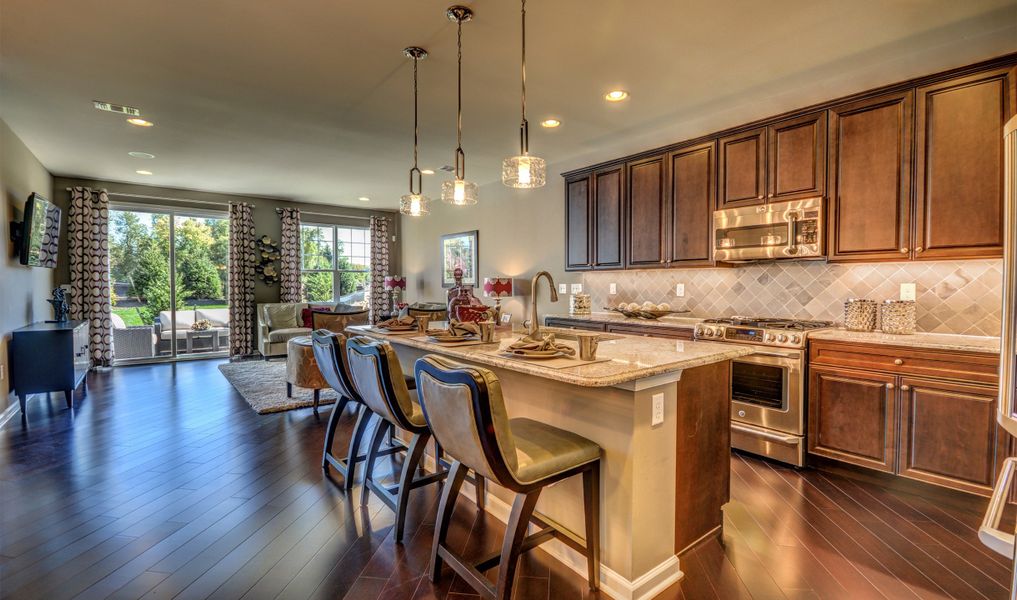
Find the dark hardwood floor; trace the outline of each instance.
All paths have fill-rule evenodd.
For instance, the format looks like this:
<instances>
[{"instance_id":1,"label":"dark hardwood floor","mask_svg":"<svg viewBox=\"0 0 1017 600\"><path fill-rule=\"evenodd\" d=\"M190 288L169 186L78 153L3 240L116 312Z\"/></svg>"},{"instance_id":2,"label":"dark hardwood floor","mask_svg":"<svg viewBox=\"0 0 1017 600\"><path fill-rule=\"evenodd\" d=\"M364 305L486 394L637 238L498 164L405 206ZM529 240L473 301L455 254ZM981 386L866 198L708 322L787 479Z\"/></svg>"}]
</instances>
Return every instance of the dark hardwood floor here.
<instances>
[{"instance_id":1,"label":"dark hardwood floor","mask_svg":"<svg viewBox=\"0 0 1017 600\"><path fill-rule=\"evenodd\" d=\"M68 411L61 396L30 401L27 427L14 420L0 432L0 503L3 527L0 545L0 595L4 598L294 598L419 599L436 597L463 600L474 596L465 584L449 575L434 587L424 578L438 501L435 488L415 492L404 546L396 546L391 537L393 514L376 499L361 508L358 485L351 499L322 475L319 464L327 406L319 419L308 409L260 416L253 412L218 372L216 360L163 365L127 367L89 376L89 394ZM986 501L973 498L950 503L885 488L874 483L816 471L798 471L737 454L732 459L732 501L726 508L724 540L703 545L681 559L686 577L659 596L666 599L728 599L1007 598L1008 561L978 544L975 532ZM589 598L584 580L538 550L524 559L516 598L553 599ZM467 553L478 556L498 547L503 525L461 501L452 528L454 541Z\"/></svg>"}]
</instances>

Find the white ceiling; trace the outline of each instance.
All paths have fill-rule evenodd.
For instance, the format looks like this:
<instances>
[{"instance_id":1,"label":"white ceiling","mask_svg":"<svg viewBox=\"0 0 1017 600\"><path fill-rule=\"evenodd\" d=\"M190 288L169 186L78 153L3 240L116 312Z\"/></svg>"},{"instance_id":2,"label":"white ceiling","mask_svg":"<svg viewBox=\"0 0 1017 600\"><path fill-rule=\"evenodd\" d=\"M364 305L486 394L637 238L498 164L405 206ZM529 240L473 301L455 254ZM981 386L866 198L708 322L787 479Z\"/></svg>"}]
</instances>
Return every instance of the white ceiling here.
<instances>
[{"instance_id":1,"label":"white ceiling","mask_svg":"<svg viewBox=\"0 0 1017 600\"><path fill-rule=\"evenodd\" d=\"M423 45L432 55L421 64L421 166L437 169L451 162L455 139L455 26L444 18L447 1L209 0L0 0L0 115L52 173L204 190L285 197L303 201L390 209L405 191L411 159L411 63L400 52L407 45ZM857 0L677 1L529 0L529 116L532 122L531 150L559 170L674 141L827 98L1017 50L1017 0ZM483 184L499 178L501 157L517 153L519 3L509 0L469 2L477 16L464 26L464 140L469 178ZM127 125L122 117L92 109L94 98L139 107L157 126L143 130ZM602 93L616 86L631 91L631 99L615 106L602 101ZM562 128L543 131L536 123L550 115L562 119ZM425 179L425 192L436 197L443 173ZM129 158L128 151L153 152L155 161ZM155 176L136 176L135 169L150 169Z\"/></svg>"}]
</instances>

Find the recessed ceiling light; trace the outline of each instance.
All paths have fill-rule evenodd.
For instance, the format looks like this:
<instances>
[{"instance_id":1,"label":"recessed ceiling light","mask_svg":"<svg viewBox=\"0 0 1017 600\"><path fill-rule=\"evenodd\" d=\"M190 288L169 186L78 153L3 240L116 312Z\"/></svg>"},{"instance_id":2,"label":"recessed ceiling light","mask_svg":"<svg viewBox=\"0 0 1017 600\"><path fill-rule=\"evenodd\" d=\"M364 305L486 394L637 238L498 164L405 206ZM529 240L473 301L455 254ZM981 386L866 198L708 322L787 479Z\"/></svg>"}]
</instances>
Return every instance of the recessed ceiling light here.
<instances>
[{"instance_id":1,"label":"recessed ceiling light","mask_svg":"<svg viewBox=\"0 0 1017 600\"><path fill-rule=\"evenodd\" d=\"M362 202L369 202L371 198L367 197L359 197L358 200Z\"/></svg>"},{"instance_id":2,"label":"recessed ceiling light","mask_svg":"<svg viewBox=\"0 0 1017 600\"><path fill-rule=\"evenodd\" d=\"M604 96L607 101L614 102L618 102L627 99L629 94L623 90L611 90Z\"/></svg>"},{"instance_id":3,"label":"recessed ceiling light","mask_svg":"<svg viewBox=\"0 0 1017 600\"><path fill-rule=\"evenodd\" d=\"M541 125L546 128L556 128L561 125L561 121L553 118L549 118L541 121Z\"/></svg>"},{"instance_id":4,"label":"recessed ceiling light","mask_svg":"<svg viewBox=\"0 0 1017 600\"><path fill-rule=\"evenodd\" d=\"M154 159L155 155L150 153L137 151L132 151L127 153L133 158L146 159Z\"/></svg>"},{"instance_id":5,"label":"recessed ceiling light","mask_svg":"<svg viewBox=\"0 0 1017 600\"><path fill-rule=\"evenodd\" d=\"M434 175L435 171L432 169L422 169L420 174L427 175Z\"/></svg>"},{"instance_id":6,"label":"recessed ceiling light","mask_svg":"<svg viewBox=\"0 0 1017 600\"><path fill-rule=\"evenodd\" d=\"M136 173L140 175L144 175L146 176L153 175L153 172L146 170L136 170Z\"/></svg>"},{"instance_id":7,"label":"recessed ceiling light","mask_svg":"<svg viewBox=\"0 0 1017 600\"><path fill-rule=\"evenodd\" d=\"M151 127L155 124L142 118L130 118L126 121L133 125L141 127Z\"/></svg>"}]
</instances>

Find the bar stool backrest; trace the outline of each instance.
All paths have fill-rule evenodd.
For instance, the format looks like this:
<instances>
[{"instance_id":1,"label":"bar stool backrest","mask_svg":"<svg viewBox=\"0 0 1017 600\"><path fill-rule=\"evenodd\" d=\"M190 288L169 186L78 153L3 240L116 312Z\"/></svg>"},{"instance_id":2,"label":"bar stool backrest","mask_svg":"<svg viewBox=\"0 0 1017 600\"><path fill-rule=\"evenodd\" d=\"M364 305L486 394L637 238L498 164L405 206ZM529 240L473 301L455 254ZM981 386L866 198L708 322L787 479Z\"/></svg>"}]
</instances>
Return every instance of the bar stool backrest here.
<instances>
[{"instance_id":1,"label":"bar stool backrest","mask_svg":"<svg viewBox=\"0 0 1017 600\"><path fill-rule=\"evenodd\" d=\"M352 379L349 368L347 355L345 350L347 339L345 335L324 329L320 329L311 332L313 353L319 369L326 382L339 394L357 402L362 402L361 398Z\"/></svg>"},{"instance_id":2,"label":"bar stool backrest","mask_svg":"<svg viewBox=\"0 0 1017 600\"><path fill-rule=\"evenodd\" d=\"M363 401L372 411L400 428L415 432L419 428L411 423L406 416L413 413L413 404L397 355L388 342L377 341L364 336L358 336L347 339L347 353L351 374L355 385Z\"/></svg>"},{"instance_id":3,"label":"bar stool backrest","mask_svg":"<svg viewBox=\"0 0 1017 600\"><path fill-rule=\"evenodd\" d=\"M433 434L446 453L482 476L510 489L515 489L519 486L514 475L518 465L515 446L512 436L498 378L493 372L483 368L459 364L441 357L430 355L417 360L415 364L415 375L418 393L425 417Z\"/></svg>"}]
</instances>

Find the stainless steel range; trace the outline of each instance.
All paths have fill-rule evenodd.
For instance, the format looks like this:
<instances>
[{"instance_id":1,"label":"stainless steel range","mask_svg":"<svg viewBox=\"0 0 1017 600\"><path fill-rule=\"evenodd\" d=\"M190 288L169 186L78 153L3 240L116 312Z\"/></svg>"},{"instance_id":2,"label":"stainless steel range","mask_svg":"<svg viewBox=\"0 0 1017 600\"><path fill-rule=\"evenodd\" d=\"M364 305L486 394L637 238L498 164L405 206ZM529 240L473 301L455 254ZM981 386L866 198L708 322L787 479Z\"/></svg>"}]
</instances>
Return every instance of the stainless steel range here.
<instances>
[{"instance_id":1,"label":"stainless steel range","mask_svg":"<svg viewBox=\"0 0 1017 600\"><path fill-rule=\"evenodd\" d=\"M832 322L738 317L721 319L708 319L695 327L695 339L743 344L753 349L754 353L734 360L732 364L731 389L732 413L732 447L798 466L804 466L805 452L805 373L807 338L809 332L833 327Z\"/></svg>"}]
</instances>

